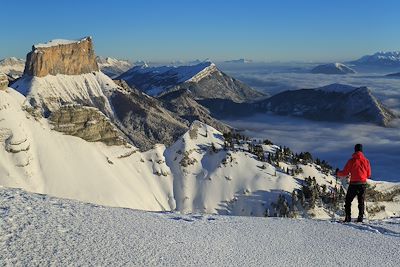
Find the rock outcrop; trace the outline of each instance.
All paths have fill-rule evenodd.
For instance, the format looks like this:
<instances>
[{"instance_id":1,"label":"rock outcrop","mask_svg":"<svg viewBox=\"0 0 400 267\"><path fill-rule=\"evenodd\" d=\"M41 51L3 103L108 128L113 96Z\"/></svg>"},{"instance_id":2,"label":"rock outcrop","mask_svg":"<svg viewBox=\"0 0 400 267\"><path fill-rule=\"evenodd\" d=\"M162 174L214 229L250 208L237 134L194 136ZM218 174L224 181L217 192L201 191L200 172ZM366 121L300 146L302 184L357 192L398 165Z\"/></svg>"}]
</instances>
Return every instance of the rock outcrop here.
<instances>
[{"instance_id":1,"label":"rock outcrop","mask_svg":"<svg viewBox=\"0 0 400 267\"><path fill-rule=\"evenodd\" d=\"M9 83L7 75L6 75L2 73L0 73L0 90L4 90L8 87L8 83Z\"/></svg>"},{"instance_id":2,"label":"rock outcrop","mask_svg":"<svg viewBox=\"0 0 400 267\"><path fill-rule=\"evenodd\" d=\"M117 126L129 137L133 144L142 150L147 150L152 148L155 144L160 143L170 145L178 139L181 135L187 131L188 127L187 122L163 107L160 101L143 93L135 88L131 88L123 81L116 81L116 83L122 87L118 90L115 90L110 100L117 118Z\"/></svg>"},{"instance_id":3,"label":"rock outcrop","mask_svg":"<svg viewBox=\"0 0 400 267\"><path fill-rule=\"evenodd\" d=\"M90 142L102 142L108 145L121 145L126 143L122 137L123 135L110 121L105 115L95 108L76 105L64 105L58 110L52 113L49 118L53 125L55 130L70 135L76 136Z\"/></svg>"},{"instance_id":4,"label":"rock outcrop","mask_svg":"<svg viewBox=\"0 0 400 267\"><path fill-rule=\"evenodd\" d=\"M164 95L159 98L162 102L164 107L170 111L177 115L181 118L188 121L189 125L195 121L199 121L211 126L221 132L230 132L232 129L227 125L219 121L212 117L210 111L205 107L200 104L194 99L193 94L189 91L185 89L179 89L181 90L174 91Z\"/></svg>"},{"instance_id":5,"label":"rock outcrop","mask_svg":"<svg viewBox=\"0 0 400 267\"><path fill-rule=\"evenodd\" d=\"M99 70L96 60L91 37L86 37L78 41L58 40L54 40L44 44L32 45L32 51L28 53L24 73L25 75L41 77L48 75L64 74L69 75L76 75L93 72Z\"/></svg>"}]
</instances>

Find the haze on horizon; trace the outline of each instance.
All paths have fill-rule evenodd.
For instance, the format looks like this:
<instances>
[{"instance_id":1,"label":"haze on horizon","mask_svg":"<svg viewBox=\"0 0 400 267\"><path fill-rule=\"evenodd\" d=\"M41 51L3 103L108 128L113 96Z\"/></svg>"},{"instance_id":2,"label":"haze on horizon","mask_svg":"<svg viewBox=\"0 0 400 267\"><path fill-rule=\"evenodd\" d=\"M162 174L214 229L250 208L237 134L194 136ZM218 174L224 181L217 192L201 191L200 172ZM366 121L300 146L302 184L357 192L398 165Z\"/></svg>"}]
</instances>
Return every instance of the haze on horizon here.
<instances>
[{"instance_id":1,"label":"haze on horizon","mask_svg":"<svg viewBox=\"0 0 400 267\"><path fill-rule=\"evenodd\" d=\"M199 2L191 1L163 1L159 0L143 1L58 1L43 0L33 1L24 0L2 2L3 16L2 38L0 44L0 58L15 56L24 59L32 44L59 38L74 39L89 35L93 36L96 54L134 60L159 61L188 60L209 58L216 61L244 58L261 61L344 61L380 51L390 51L399 50L400 36L395 34L400 21L398 14L400 2L391 0L382 2L369 0L365 1L320 1L316 0L304 1L289 0L277 1L215 1L207 0Z\"/></svg>"}]
</instances>

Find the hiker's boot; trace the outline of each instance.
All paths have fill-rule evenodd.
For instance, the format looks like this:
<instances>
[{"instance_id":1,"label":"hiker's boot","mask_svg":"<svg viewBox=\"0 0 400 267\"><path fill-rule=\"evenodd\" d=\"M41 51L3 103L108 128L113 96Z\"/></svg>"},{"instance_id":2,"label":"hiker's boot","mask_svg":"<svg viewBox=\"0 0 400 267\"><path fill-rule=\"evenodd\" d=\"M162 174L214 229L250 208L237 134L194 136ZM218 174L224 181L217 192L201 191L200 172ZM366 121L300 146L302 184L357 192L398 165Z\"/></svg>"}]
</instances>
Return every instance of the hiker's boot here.
<instances>
[{"instance_id":1,"label":"hiker's boot","mask_svg":"<svg viewBox=\"0 0 400 267\"><path fill-rule=\"evenodd\" d=\"M350 215L346 215L345 218L344 222L351 222L351 216Z\"/></svg>"},{"instance_id":2,"label":"hiker's boot","mask_svg":"<svg viewBox=\"0 0 400 267\"><path fill-rule=\"evenodd\" d=\"M357 220L358 223L362 223L363 221L363 217L358 217Z\"/></svg>"}]
</instances>

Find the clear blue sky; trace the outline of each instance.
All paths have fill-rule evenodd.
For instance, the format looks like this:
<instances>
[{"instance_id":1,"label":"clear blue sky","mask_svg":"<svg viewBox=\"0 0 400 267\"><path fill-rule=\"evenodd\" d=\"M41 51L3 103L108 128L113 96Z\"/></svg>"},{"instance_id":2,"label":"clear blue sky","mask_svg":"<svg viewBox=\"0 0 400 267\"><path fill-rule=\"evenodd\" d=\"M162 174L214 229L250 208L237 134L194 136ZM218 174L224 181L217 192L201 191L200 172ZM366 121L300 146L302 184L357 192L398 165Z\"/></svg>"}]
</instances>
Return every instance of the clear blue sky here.
<instances>
[{"instance_id":1,"label":"clear blue sky","mask_svg":"<svg viewBox=\"0 0 400 267\"><path fill-rule=\"evenodd\" d=\"M12 56L25 57L32 44L58 38L73 39L88 35L93 35L96 53L100 55L139 60L167 60L206 58L217 60L244 58L267 61L289 61L293 60L316 61L347 60L382 50L400 50L400 36L399 32L400 18L400 1L342 0L278 0L274 1L242 0L203 0L199 1L191 0L95 0L25 0L12 1L1 1L0 58Z\"/></svg>"}]
</instances>

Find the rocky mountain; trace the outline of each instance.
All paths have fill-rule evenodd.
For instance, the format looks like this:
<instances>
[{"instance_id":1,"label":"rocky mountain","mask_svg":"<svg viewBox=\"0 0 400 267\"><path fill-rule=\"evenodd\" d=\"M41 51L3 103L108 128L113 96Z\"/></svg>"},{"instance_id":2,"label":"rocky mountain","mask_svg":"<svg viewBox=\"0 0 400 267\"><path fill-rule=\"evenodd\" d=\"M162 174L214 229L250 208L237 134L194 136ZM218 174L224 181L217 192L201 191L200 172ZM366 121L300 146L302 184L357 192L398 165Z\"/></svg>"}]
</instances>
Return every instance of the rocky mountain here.
<instances>
[{"instance_id":1,"label":"rocky mountain","mask_svg":"<svg viewBox=\"0 0 400 267\"><path fill-rule=\"evenodd\" d=\"M99 71L99 68L97 64L91 37L86 37L78 40L69 40L59 39L53 40L47 43L41 43L32 46L32 51L28 53L25 67L24 74L31 76L42 77L49 75L63 74L68 75L77 75Z\"/></svg>"},{"instance_id":2,"label":"rocky mountain","mask_svg":"<svg viewBox=\"0 0 400 267\"><path fill-rule=\"evenodd\" d=\"M6 74L0 73L0 90L5 90L8 86L9 83L8 78Z\"/></svg>"},{"instance_id":3,"label":"rocky mountain","mask_svg":"<svg viewBox=\"0 0 400 267\"><path fill-rule=\"evenodd\" d=\"M153 96L159 96L169 92L181 89L186 89L192 92L193 96L200 99L215 98L229 99L237 102L241 102L253 100L263 96L263 94L251 88L237 80L227 75L219 70L214 63L208 62L203 62L196 65L172 67L168 66L157 67L139 66L133 68L119 76L118 79L123 79L131 86L133 86Z\"/></svg>"},{"instance_id":4,"label":"rocky mountain","mask_svg":"<svg viewBox=\"0 0 400 267\"><path fill-rule=\"evenodd\" d=\"M356 73L356 71L345 65L341 63L330 63L328 64L318 65L311 70L311 73L320 74L352 74Z\"/></svg>"},{"instance_id":5,"label":"rocky mountain","mask_svg":"<svg viewBox=\"0 0 400 267\"><path fill-rule=\"evenodd\" d=\"M360 58L349 63L359 66L370 66L391 67L400 67L400 51L396 51L384 52L381 51L371 55L367 55Z\"/></svg>"},{"instance_id":6,"label":"rocky mountain","mask_svg":"<svg viewBox=\"0 0 400 267\"><path fill-rule=\"evenodd\" d=\"M73 135L92 142L97 141L110 145L128 141L145 150L149 149L156 143L170 144L186 131L189 123L163 108L159 101L131 88L128 93L121 84L117 84L100 71L96 71L97 65L91 39L87 37L79 41L55 40L50 42L46 45L34 45L35 52L38 47L43 50L42 54L49 53L40 57L28 55L26 70L33 69L32 74L49 73L44 76L32 76L28 71L11 86L26 96L24 103L25 108L37 116L43 116L47 118L54 129L65 134ZM44 59L48 60L51 54L51 63L39 63ZM88 67L81 64L85 62L91 61ZM65 74L72 70L74 74ZM89 67L93 63L95 68Z\"/></svg>"},{"instance_id":7,"label":"rocky mountain","mask_svg":"<svg viewBox=\"0 0 400 267\"><path fill-rule=\"evenodd\" d=\"M23 73L25 64L25 60L16 58L14 57L9 57L11 58L7 58L0 60L0 73L3 73L9 76L10 78L15 79L20 77Z\"/></svg>"},{"instance_id":8,"label":"rocky mountain","mask_svg":"<svg viewBox=\"0 0 400 267\"><path fill-rule=\"evenodd\" d=\"M340 84L332 84L321 88L293 90L280 93L269 98L251 103L236 103L230 100L222 99L213 99L199 100L200 104L206 107L210 110L212 116L218 119L228 119L234 117L245 117L260 113L271 112L280 115L300 117L313 120L326 121L349 122L363 122L372 123L383 126L389 126L391 121L398 116L378 100L367 87L356 87Z\"/></svg>"},{"instance_id":9,"label":"rocky mountain","mask_svg":"<svg viewBox=\"0 0 400 267\"><path fill-rule=\"evenodd\" d=\"M131 68L133 64L126 60L121 60L109 57L103 57L97 56L96 59L98 65L101 71L105 74L111 78L115 78L125 72Z\"/></svg>"},{"instance_id":10,"label":"rocky mountain","mask_svg":"<svg viewBox=\"0 0 400 267\"><path fill-rule=\"evenodd\" d=\"M373 123L384 126L388 126L390 121L397 116L386 107L372 94L371 90L366 87L355 87L338 84L333 84L328 86L312 89L305 89L282 92L256 104L257 108L260 110L272 112L281 115L288 115L302 117L315 120L334 121L352 121Z\"/></svg>"},{"instance_id":11,"label":"rocky mountain","mask_svg":"<svg viewBox=\"0 0 400 267\"><path fill-rule=\"evenodd\" d=\"M205 107L198 103L194 98L192 93L186 89L182 89L170 92L163 95L158 99L162 102L164 107L188 122L191 123L195 121L200 121L215 128L216 129L224 133L229 132L232 130L229 126L217 120L211 116L211 112Z\"/></svg>"},{"instance_id":12,"label":"rocky mountain","mask_svg":"<svg viewBox=\"0 0 400 267\"><path fill-rule=\"evenodd\" d=\"M132 142L136 146L143 150L148 150L158 143L169 145L179 138L183 133L187 131L189 125L188 121L182 119L177 115L164 108L160 101L143 93L135 88L130 87L123 81L115 81L120 87L113 91L110 97L110 102L114 110L117 121L115 122L119 127Z\"/></svg>"}]
</instances>

